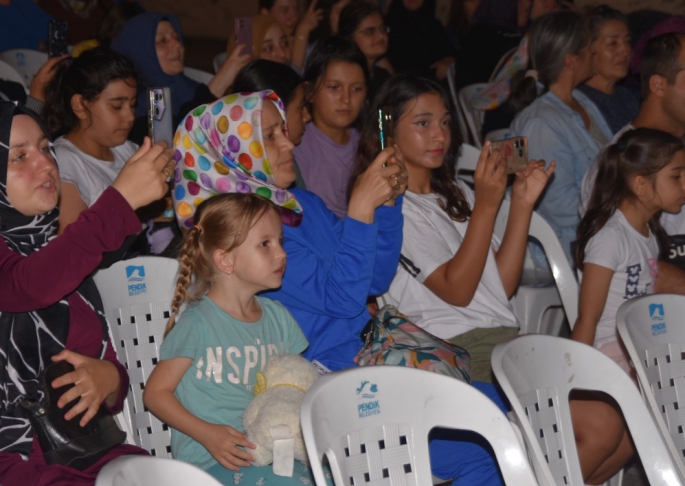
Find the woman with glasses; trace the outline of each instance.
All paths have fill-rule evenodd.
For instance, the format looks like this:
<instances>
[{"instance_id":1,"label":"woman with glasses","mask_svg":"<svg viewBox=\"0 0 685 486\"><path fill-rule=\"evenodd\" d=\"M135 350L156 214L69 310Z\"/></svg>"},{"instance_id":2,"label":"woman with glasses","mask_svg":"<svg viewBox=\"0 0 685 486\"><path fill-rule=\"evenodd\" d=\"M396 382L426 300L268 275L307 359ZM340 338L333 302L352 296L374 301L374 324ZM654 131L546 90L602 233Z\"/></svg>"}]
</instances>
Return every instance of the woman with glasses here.
<instances>
[{"instance_id":1,"label":"woman with glasses","mask_svg":"<svg viewBox=\"0 0 685 486\"><path fill-rule=\"evenodd\" d=\"M385 24L381 11L375 6L363 0L354 0L341 11L339 22L339 35L356 44L367 60L370 77L369 86L369 101L372 102L375 94L386 80L395 72L385 55L388 47L388 28Z\"/></svg>"}]
</instances>

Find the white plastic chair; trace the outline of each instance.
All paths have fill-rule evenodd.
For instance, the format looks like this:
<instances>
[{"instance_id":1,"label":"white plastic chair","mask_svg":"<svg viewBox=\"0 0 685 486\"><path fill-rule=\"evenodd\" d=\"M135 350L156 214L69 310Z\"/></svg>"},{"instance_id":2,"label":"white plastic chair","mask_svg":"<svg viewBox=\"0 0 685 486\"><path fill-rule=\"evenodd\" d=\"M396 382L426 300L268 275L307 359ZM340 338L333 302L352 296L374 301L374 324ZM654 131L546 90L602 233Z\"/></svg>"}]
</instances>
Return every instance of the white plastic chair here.
<instances>
[{"instance_id":1,"label":"white plastic chair","mask_svg":"<svg viewBox=\"0 0 685 486\"><path fill-rule=\"evenodd\" d=\"M1 79L18 83L23 86L27 94L29 86L28 86L23 76L11 65L4 61L0 60L0 79Z\"/></svg>"},{"instance_id":2,"label":"white plastic chair","mask_svg":"<svg viewBox=\"0 0 685 486\"><path fill-rule=\"evenodd\" d=\"M215 73L218 73L220 67L223 63L227 57L227 53L226 52L222 52L218 54L213 58L213 68Z\"/></svg>"},{"instance_id":3,"label":"white plastic chair","mask_svg":"<svg viewBox=\"0 0 685 486\"><path fill-rule=\"evenodd\" d=\"M552 319L550 325L543 325L543 317L548 309L561 306L571 326L575 323L577 317L578 301L578 285L575 275L551 226L537 213L533 212L528 235L540 242L546 254L552 273L551 277L547 272L536 267L527 251L521 282L513 299L515 313L522 327L522 332L559 335L564 317ZM494 233L502 240L505 231L511 202L505 199L502 203L495 224Z\"/></svg>"},{"instance_id":4,"label":"white plastic chair","mask_svg":"<svg viewBox=\"0 0 685 486\"><path fill-rule=\"evenodd\" d=\"M473 184L473 175L480 155L481 149L465 143L462 143L459 149L459 152L456 163L456 171L457 177L467 182Z\"/></svg>"},{"instance_id":5,"label":"white plastic chair","mask_svg":"<svg viewBox=\"0 0 685 486\"><path fill-rule=\"evenodd\" d=\"M462 140L466 143L470 141L470 133L465 118L461 113L461 108L459 105L458 89L456 83L456 63L452 63L448 68L447 75L448 86L454 109L457 115L457 123Z\"/></svg>"},{"instance_id":6,"label":"white plastic chair","mask_svg":"<svg viewBox=\"0 0 685 486\"><path fill-rule=\"evenodd\" d=\"M183 73L188 77L198 82L203 84L207 84L211 81L214 76L213 74L197 69L189 67L185 67Z\"/></svg>"},{"instance_id":7,"label":"white plastic chair","mask_svg":"<svg viewBox=\"0 0 685 486\"><path fill-rule=\"evenodd\" d=\"M484 117L484 111L474 108L471 101L475 94L488 85L485 83L476 83L462 88L458 93L459 109L459 116L464 118L465 124L468 129L469 138L469 142L478 148L482 148L482 141L481 130Z\"/></svg>"},{"instance_id":8,"label":"white plastic chair","mask_svg":"<svg viewBox=\"0 0 685 486\"><path fill-rule=\"evenodd\" d=\"M144 385L159 357L159 349L170 314L170 307L173 296L178 265L176 260L159 257L139 257L134 259L122 261L96 273L94 279L102 297L106 316L109 323L118 357L127 368L130 380L130 392L126 400L125 412L133 430L135 444L144 448L157 457L171 457L171 434L168 426L145 409L142 398Z\"/></svg>"},{"instance_id":9,"label":"white plastic chair","mask_svg":"<svg viewBox=\"0 0 685 486\"><path fill-rule=\"evenodd\" d=\"M122 456L111 461L102 468L96 479L95 486L145 486L154 485L177 486L221 486L219 482L204 471L188 463L176 460L141 456Z\"/></svg>"},{"instance_id":10,"label":"white plastic chair","mask_svg":"<svg viewBox=\"0 0 685 486\"><path fill-rule=\"evenodd\" d=\"M644 398L649 407L662 435L681 474L681 478L685 479L685 465L683 461L685 454L685 416L683 412L685 408L685 329L682 322L685 317L685 295L654 294L628 300L617 311L617 325L619 333L632 360Z\"/></svg>"},{"instance_id":11,"label":"white plastic chair","mask_svg":"<svg viewBox=\"0 0 685 486\"><path fill-rule=\"evenodd\" d=\"M47 53L29 49L13 49L4 51L0 53L0 60L10 64L16 71L20 73L24 80L23 84L28 87L36 73L48 59Z\"/></svg>"},{"instance_id":12,"label":"white plastic chair","mask_svg":"<svg viewBox=\"0 0 685 486\"><path fill-rule=\"evenodd\" d=\"M606 393L615 399L622 411L651 486L682 485L678 472L656 427L632 380L614 361L594 348L571 340L545 335L524 335L495 347L492 356L492 368L516 415L530 453L540 484L580 486L584 484L575 443L568 399L569 393L575 389L598 391Z\"/></svg>"},{"instance_id":13,"label":"white plastic chair","mask_svg":"<svg viewBox=\"0 0 685 486\"><path fill-rule=\"evenodd\" d=\"M321 462L325 454L330 464L336 486L370 484L379 486L402 485L431 485L431 474L428 446L428 434L433 427L440 427L475 431L488 440L494 451L506 484L526 486L537 484L521 444L507 418L491 400L471 386L449 377L421 370L394 366L371 366L351 369L322 376L309 390L305 396L301 410L302 430L315 481L320 486L326 485Z\"/></svg>"}]
</instances>

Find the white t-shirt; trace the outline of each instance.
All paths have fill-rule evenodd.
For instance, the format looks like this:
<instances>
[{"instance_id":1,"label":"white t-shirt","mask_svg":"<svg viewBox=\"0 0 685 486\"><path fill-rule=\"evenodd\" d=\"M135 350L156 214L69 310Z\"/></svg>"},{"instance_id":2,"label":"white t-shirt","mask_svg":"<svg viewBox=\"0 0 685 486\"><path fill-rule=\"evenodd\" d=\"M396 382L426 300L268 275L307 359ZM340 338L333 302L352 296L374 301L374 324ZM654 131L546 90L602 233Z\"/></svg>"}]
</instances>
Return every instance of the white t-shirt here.
<instances>
[{"instance_id":1,"label":"white t-shirt","mask_svg":"<svg viewBox=\"0 0 685 486\"><path fill-rule=\"evenodd\" d=\"M592 263L614 271L604 310L597 326L594 345L597 349L610 341L617 341L616 318L617 310L625 300L654 292L654 285L658 275L657 261L659 252L658 241L651 231L649 237L645 237L632 227L620 210L616 210L604 226L588 243L586 247L584 263Z\"/></svg>"},{"instance_id":2,"label":"white t-shirt","mask_svg":"<svg viewBox=\"0 0 685 486\"><path fill-rule=\"evenodd\" d=\"M489 252L481 279L471 303L466 307L453 306L440 299L423 284L426 278L455 255L463 241L469 222L456 222L450 219L447 213L439 206L440 196L436 194L417 194L406 191L402 211L405 219L404 224L401 263L389 289L390 298L397 303L400 311L408 316L415 323L440 338L448 339L476 328L519 327L505 292L496 263L493 251ZM473 191L460 181L460 187L472 208L475 201ZM494 234L491 243L491 250L497 250L501 242Z\"/></svg>"},{"instance_id":3,"label":"white t-shirt","mask_svg":"<svg viewBox=\"0 0 685 486\"><path fill-rule=\"evenodd\" d=\"M86 154L65 138L59 137L54 143L61 180L76 187L84 203L90 207L113 182L126 162L138 149L137 145L129 141L111 149L114 155L114 161L103 161Z\"/></svg>"}]
</instances>

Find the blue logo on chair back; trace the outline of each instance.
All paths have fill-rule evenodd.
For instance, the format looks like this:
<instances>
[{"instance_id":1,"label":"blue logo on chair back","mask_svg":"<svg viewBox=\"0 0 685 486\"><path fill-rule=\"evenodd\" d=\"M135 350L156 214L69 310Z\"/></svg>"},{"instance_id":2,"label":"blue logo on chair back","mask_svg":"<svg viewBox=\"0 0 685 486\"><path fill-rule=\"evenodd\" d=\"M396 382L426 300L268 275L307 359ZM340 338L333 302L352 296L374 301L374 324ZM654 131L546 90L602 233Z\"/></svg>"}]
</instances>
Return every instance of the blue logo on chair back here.
<instances>
[{"instance_id":1,"label":"blue logo on chair back","mask_svg":"<svg viewBox=\"0 0 685 486\"><path fill-rule=\"evenodd\" d=\"M144 281L146 276L144 266L129 265L125 267L126 277L128 284L128 290L129 296L139 295L147 292L146 284Z\"/></svg>"},{"instance_id":2,"label":"blue logo on chair back","mask_svg":"<svg viewBox=\"0 0 685 486\"><path fill-rule=\"evenodd\" d=\"M652 336L655 336L667 333L667 330L665 320L665 313L663 304L650 304L648 308L650 317L652 322L651 326Z\"/></svg>"},{"instance_id":3,"label":"blue logo on chair back","mask_svg":"<svg viewBox=\"0 0 685 486\"><path fill-rule=\"evenodd\" d=\"M378 400L372 400L371 401L367 401L358 404L358 414L359 418L380 414L381 412L380 406ZM361 398L366 400L375 398L378 389L377 385L364 380L356 390L356 395Z\"/></svg>"}]
</instances>

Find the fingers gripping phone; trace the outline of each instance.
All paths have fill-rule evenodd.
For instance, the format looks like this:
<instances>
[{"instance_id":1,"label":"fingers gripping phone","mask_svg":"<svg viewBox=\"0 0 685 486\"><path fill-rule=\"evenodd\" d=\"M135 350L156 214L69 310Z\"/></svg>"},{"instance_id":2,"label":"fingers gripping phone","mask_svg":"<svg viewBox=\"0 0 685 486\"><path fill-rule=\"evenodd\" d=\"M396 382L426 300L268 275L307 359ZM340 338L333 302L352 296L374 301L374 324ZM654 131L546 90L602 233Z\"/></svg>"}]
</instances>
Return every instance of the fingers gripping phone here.
<instances>
[{"instance_id":1,"label":"fingers gripping phone","mask_svg":"<svg viewBox=\"0 0 685 486\"><path fill-rule=\"evenodd\" d=\"M491 142L490 149L490 154L495 150L499 150L499 160L505 161L506 165L506 173L510 174L524 170L527 166L528 162L527 146L524 137L513 137L507 139L499 140Z\"/></svg>"},{"instance_id":2,"label":"fingers gripping phone","mask_svg":"<svg viewBox=\"0 0 685 486\"><path fill-rule=\"evenodd\" d=\"M48 24L48 54L49 58L58 57L67 54L67 23L63 21L51 19Z\"/></svg>"},{"instance_id":3,"label":"fingers gripping phone","mask_svg":"<svg viewBox=\"0 0 685 486\"><path fill-rule=\"evenodd\" d=\"M173 127L171 101L170 88L165 87L148 88L148 129L149 135L153 143L163 140L167 143L169 147L173 147L173 138L174 132Z\"/></svg>"},{"instance_id":4,"label":"fingers gripping phone","mask_svg":"<svg viewBox=\"0 0 685 486\"><path fill-rule=\"evenodd\" d=\"M242 54L252 54L253 50L252 39L253 39L252 34L253 27L252 22L252 18L248 16L249 17L236 17L234 23L234 27L236 38L236 44L244 44L245 46Z\"/></svg>"}]
</instances>

